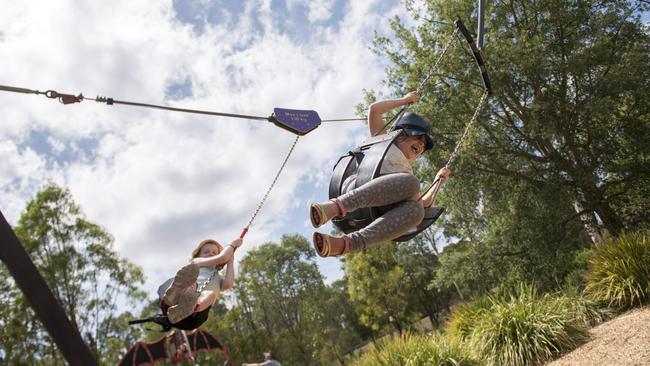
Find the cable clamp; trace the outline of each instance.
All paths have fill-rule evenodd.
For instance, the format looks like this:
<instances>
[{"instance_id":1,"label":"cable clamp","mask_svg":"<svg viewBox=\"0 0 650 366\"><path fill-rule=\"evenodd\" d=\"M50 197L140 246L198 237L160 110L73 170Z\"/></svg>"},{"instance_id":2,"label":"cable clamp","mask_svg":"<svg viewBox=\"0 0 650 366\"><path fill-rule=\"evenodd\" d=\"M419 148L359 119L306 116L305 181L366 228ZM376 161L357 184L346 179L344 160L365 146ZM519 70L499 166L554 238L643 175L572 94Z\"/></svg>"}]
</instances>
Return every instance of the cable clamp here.
<instances>
[{"instance_id":1,"label":"cable clamp","mask_svg":"<svg viewBox=\"0 0 650 366\"><path fill-rule=\"evenodd\" d=\"M69 94L65 94L59 93L53 90L49 90L44 93L46 97L53 99L58 99L60 103L65 104L79 103L83 101L84 97L81 93L77 96Z\"/></svg>"}]
</instances>

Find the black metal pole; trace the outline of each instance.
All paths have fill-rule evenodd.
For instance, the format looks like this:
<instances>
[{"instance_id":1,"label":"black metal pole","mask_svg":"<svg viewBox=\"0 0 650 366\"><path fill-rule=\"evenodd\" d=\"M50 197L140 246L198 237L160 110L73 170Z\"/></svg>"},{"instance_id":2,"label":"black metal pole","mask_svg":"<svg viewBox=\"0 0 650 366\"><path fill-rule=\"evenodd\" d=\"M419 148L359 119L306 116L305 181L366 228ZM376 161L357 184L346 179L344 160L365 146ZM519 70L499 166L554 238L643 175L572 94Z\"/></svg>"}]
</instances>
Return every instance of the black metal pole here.
<instances>
[{"instance_id":1,"label":"black metal pole","mask_svg":"<svg viewBox=\"0 0 650 366\"><path fill-rule=\"evenodd\" d=\"M75 326L69 320L47 284L30 258L0 210L0 258L5 264L16 283L22 291L46 329L69 364L73 366L99 366L97 362L84 342Z\"/></svg>"},{"instance_id":2,"label":"black metal pole","mask_svg":"<svg viewBox=\"0 0 650 366\"><path fill-rule=\"evenodd\" d=\"M483 47L484 25L485 0L478 0L479 4L478 9L478 19L477 42L477 46L480 51Z\"/></svg>"}]
</instances>

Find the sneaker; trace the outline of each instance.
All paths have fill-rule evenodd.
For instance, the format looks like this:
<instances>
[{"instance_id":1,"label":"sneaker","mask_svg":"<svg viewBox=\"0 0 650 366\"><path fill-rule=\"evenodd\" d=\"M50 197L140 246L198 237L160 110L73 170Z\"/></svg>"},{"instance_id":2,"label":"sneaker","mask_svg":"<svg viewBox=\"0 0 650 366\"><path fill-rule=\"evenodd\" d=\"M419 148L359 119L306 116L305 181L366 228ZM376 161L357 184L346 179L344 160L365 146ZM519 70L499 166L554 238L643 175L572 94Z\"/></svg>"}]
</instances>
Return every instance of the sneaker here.
<instances>
[{"instance_id":1,"label":"sneaker","mask_svg":"<svg viewBox=\"0 0 650 366\"><path fill-rule=\"evenodd\" d=\"M163 296L163 301L171 307L177 304L181 294L185 293L186 288L195 283L199 273L199 266L195 264L191 263L181 268L176 274L172 283Z\"/></svg>"},{"instance_id":2,"label":"sneaker","mask_svg":"<svg viewBox=\"0 0 650 366\"><path fill-rule=\"evenodd\" d=\"M199 294L195 292L183 292L178 295L176 304L168 308L167 312L167 316L170 322L173 324L177 323L182 320L194 313L194 312Z\"/></svg>"}]
</instances>

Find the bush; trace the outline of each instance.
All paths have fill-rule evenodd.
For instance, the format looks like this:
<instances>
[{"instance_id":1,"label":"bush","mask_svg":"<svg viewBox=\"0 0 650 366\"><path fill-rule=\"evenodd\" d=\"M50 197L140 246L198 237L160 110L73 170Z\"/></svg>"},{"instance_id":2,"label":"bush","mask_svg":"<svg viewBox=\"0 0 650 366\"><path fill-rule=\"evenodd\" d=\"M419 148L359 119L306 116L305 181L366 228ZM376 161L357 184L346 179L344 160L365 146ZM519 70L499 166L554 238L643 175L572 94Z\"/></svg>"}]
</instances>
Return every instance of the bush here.
<instances>
[{"instance_id":1,"label":"bush","mask_svg":"<svg viewBox=\"0 0 650 366\"><path fill-rule=\"evenodd\" d=\"M593 256L590 261L589 269L585 276L586 282L585 295L595 301L606 303L611 307L622 308L628 308L645 304L650 300L650 240L647 232L624 234L616 238L611 239L597 247Z\"/></svg>"},{"instance_id":2,"label":"bush","mask_svg":"<svg viewBox=\"0 0 650 366\"><path fill-rule=\"evenodd\" d=\"M489 311L492 303L488 297L484 296L461 306L455 310L452 313L445 329L448 336L457 341L462 342L472 333L473 329L485 312Z\"/></svg>"},{"instance_id":3,"label":"bush","mask_svg":"<svg viewBox=\"0 0 650 366\"><path fill-rule=\"evenodd\" d=\"M533 286L522 286L516 295L487 298L492 302L488 311L482 311L480 317L467 338L467 341L474 353L483 359L487 365L537 365L549 360L559 353L573 349L587 338L587 332L585 324L578 316L570 298L564 296L547 294L539 296Z\"/></svg>"},{"instance_id":4,"label":"bush","mask_svg":"<svg viewBox=\"0 0 650 366\"><path fill-rule=\"evenodd\" d=\"M582 292L576 287L566 287L561 292L561 296L566 297L573 309L577 319L582 321L587 327L592 327L609 319L614 315L614 312L601 304L583 296Z\"/></svg>"},{"instance_id":5,"label":"bush","mask_svg":"<svg viewBox=\"0 0 650 366\"><path fill-rule=\"evenodd\" d=\"M568 272L563 280L563 286L568 288L573 287L583 290L585 285L584 281L585 275L588 269L590 259L593 254L593 248L585 248L587 249L582 249L569 254L571 257L567 263L568 269L567 267Z\"/></svg>"},{"instance_id":6,"label":"bush","mask_svg":"<svg viewBox=\"0 0 650 366\"><path fill-rule=\"evenodd\" d=\"M432 336L416 336L407 334L400 337L391 338L375 346L371 346L366 353L353 364L357 366L398 366L402 365L415 366L477 366L481 364L471 358L468 353L462 350L458 342L449 339L443 335L439 334Z\"/></svg>"}]
</instances>

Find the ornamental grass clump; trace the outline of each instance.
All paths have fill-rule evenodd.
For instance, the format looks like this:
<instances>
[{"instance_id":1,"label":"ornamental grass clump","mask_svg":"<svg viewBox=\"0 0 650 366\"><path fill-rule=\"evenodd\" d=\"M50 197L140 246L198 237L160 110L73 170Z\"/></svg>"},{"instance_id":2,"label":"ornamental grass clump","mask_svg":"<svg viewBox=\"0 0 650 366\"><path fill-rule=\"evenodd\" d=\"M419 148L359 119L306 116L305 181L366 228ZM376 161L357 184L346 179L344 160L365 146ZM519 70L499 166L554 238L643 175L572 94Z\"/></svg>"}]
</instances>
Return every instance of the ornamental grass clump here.
<instances>
[{"instance_id":1,"label":"ornamental grass clump","mask_svg":"<svg viewBox=\"0 0 650 366\"><path fill-rule=\"evenodd\" d=\"M561 353L575 348L587 338L586 324L580 318L571 302L570 298L560 295L547 294L539 296L533 286L522 286L517 294L509 297L489 297L491 304L489 311L484 311L466 341L475 353L488 365L518 366L523 365L539 365Z\"/></svg>"},{"instance_id":2,"label":"ornamental grass clump","mask_svg":"<svg viewBox=\"0 0 650 366\"><path fill-rule=\"evenodd\" d=\"M475 326L484 313L489 311L492 303L488 297L484 296L463 305L453 311L446 326L446 334L453 339L457 341L464 341L472 332Z\"/></svg>"},{"instance_id":3,"label":"ornamental grass clump","mask_svg":"<svg viewBox=\"0 0 650 366\"><path fill-rule=\"evenodd\" d=\"M415 335L406 334L402 336L390 338L382 342L375 346L373 345L353 364L356 366L478 366L481 364L470 357L466 351L462 350L458 343L449 339L440 333L433 336Z\"/></svg>"},{"instance_id":4,"label":"ornamental grass clump","mask_svg":"<svg viewBox=\"0 0 650 366\"><path fill-rule=\"evenodd\" d=\"M650 240L648 232L628 233L611 239L597 247L590 261L588 270L585 276L586 283L585 294L588 298L604 303L611 307L623 309L646 304L650 301Z\"/></svg>"},{"instance_id":5,"label":"ornamental grass clump","mask_svg":"<svg viewBox=\"0 0 650 366\"><path fill-rule=\"evenodd\" d=\"M592 327L609 319L615 315L615 312L609 308L584 296L580 289L573 287L569 287L561 290L561 296L564 296L573 308L576 318L584 322L588 327Z\"/></svg>"}]
</instances>

